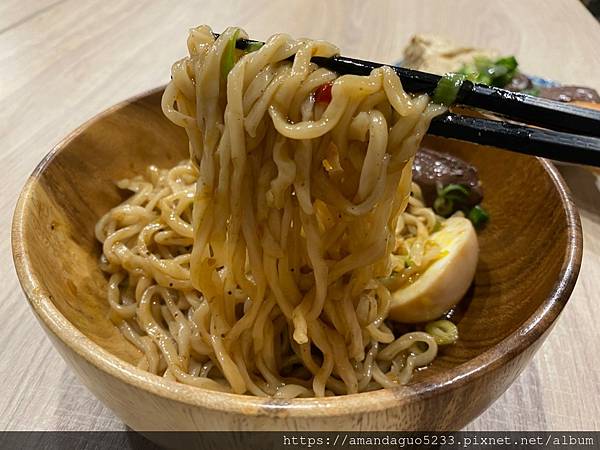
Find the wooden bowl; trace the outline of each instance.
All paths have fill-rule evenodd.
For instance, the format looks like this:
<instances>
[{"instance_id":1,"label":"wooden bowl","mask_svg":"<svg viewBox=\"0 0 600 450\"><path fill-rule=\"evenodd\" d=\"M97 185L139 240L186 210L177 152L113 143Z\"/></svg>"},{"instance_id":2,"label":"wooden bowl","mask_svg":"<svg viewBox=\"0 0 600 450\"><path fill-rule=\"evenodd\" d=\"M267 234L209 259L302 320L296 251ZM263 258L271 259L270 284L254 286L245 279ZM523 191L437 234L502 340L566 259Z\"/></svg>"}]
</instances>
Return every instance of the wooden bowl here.
<instances>
[{"instance_id":1,"label":"wooden bowl","mask_svg":"<svg viewBox=\"0 0 600 450\"><path fill-rule=\"evenodd\" d=\"M284 400L213 392L173 382L137 369L135 365L141 353L123 338L109 320L105 277L97 265L101 247L94 237L94 224L104 213L123 199L114 181L143 171L150 163L166 168L187 157L187 139L183 130L171 124L160 111L161 88L118 105L92 119L68 136L40 163L24 187L15 212L12 233L13 254L20 283L34 311L53 343L86 386L133 430L458 430L476 417L507 389L537 350L569 298L580 267L582 242L579 218L563 180L552 165L543 160L461 142L429 139L428 145L452 152L476 165L486 190L484 204L491 214L491 221L480 234L481 254L474 285L462 304L458 325L461 337L457 344L445 349L430 367L418 373L408 386L332 398Z\"/></svg>"}]
</instances>

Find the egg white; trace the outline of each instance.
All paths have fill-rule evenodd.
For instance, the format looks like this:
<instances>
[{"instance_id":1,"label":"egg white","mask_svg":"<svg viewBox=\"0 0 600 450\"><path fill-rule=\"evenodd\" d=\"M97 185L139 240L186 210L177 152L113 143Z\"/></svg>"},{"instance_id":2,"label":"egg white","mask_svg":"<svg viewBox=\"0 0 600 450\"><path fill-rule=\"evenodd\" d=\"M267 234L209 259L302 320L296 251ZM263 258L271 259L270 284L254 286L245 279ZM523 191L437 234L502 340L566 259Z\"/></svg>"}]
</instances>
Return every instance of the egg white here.
<instances>
[{"instance_id":1,"label":"egg white","mask_svg":"<svg viewBox=\"0 0 600 450\"><path fill-rule=\"evenodd\" d=\"M399 322L410 323L424 322L437 319L460 301L467 291L474 277L478 261L479 247L476 233L474 227L468 219L460 217L453 217L445 221L443 227L438 231L432 234L429 239L439 245L442 256L431 264L416 280L407 286L393 292L391 308L389 314L391 319Z\"/></svg>"}]
</instances>

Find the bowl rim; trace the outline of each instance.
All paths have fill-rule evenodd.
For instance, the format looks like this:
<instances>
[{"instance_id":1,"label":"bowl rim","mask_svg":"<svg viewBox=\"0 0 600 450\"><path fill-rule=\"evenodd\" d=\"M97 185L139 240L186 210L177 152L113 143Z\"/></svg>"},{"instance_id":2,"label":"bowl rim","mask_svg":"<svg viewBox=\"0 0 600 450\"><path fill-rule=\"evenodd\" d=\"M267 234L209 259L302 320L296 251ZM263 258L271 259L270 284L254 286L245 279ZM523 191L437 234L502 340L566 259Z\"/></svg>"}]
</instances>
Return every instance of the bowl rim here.
<instances>
[{"instance_id":1,"label":"bowl rim","mask_svg":"<svg viewBox=\"0 0 600 450\"><path fill-rule=\"evenodd\" d=\"M396 388L324 398L274 399L213 391L168 380L140 369L111 354L86 336L67 320L53 304L50 294L33 272L25 241L24 225L33 190L40 174L46 170L56 156L76 137L95 122L129 105L143 100L164 90L165 86L160 86L120 102L89 119L56 144L37 166L27 180L20 194L13 216L11 235L13 259L20 284L36 316L48 334L52 334L91 365L120 381L168 400L221 412L248 416L297 417L340 416L384 410L461 388L473 380L499 368L518 355L546 333L557 318L569 299L576 282L582 260L582 234L579 216L566 183L554 165L543 158L536 158L545 170L558 192L567 221L567 246L560 272L550 294L534 312L510 335L484 352L465 363L437 374L435 381L424 381Z\"/></svg>"}]
</instances>

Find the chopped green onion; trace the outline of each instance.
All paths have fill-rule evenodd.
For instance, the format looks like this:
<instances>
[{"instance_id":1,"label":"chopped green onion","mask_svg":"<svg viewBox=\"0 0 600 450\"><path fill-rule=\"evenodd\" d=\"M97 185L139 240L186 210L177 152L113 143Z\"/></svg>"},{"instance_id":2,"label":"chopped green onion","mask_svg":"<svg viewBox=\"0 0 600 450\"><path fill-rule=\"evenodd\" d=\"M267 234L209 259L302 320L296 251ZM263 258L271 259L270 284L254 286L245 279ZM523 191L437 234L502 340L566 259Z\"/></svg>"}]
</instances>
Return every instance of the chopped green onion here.
<instances>
[{"instance_id":1,"label":"chopped green onion","mask_svg":"<svg viewBox=\"0 0 600 450\"><path fill-rule=\"evenodd\" d=\"M444 217L448 216L454 212L467 202L470 194L470 187L458 184L449 184L442 188L440 184L437 189L437 197L434 201L433 208L436 213ZM455 210L455 204L457 207Z\"/></svg>"},{"instance_id":2,"label":"chopped green onion","mask_svg":"<svg viewBox=\"0 0 600 450\"><path fill-rule=\"evenodd\" d=\"M485 209L479 205L474 206L472 209L468 210L468 202L471 189L467 186L458 184L449 184L443 187L440 185L437 186L437 196L434 201L433 206L434 211L439 215L443 217L448 217L457 210L462 210L477 228L489 220L489 215Z\"/></svg>"},{"instance_id":3,"label":"chopped green onion","mask_svg":"<svg viewBox=\"0 0 600 450\"><path fill-rule=\"evenodd\" d=\"M236 30L227 43L222 57L221 64L221 71L223 78L227 78L227 76L235 64L235 52L236 44L238 37L239 33L239 29Z\"/></svg>"},{"instance_id":4,"label":"chopped green onion","mask_svg":"<svg viewBox=\"0 0 600 450\"><path fill-rule=\"evenodd\" d=\"M444 217L448 216L454 212L454 201L443 196L439 196L434 200L433 207L434 211L438 214Z\"/></svg>"},{"instance_id":5,"label":"chopped green onion","mask_svg":"<svg viewBox=\"0 0 600 450\"><path fill-rule=\"evenodd\" d=\"M425 325L425 331L433 337L438 345L447 345L455 343L458 339L458 329L456 325L448 320L439 320L430 322Z\"/></svg>"},{"instance_id":6,"label":"chopped green onion","mask_svg":"<svg viewBox=\"0 0 600 450\"><path fill-rule=\"evenodd\" d=\"M470 189L468 186L457 184L447 184L441 191L438 191L438 195L442 195L448 198L459 201L466 201L468 198L470 193Z\"/></svg>"},{"instance_id":7,"label":"chopped green onion","mask_svg":"<svg viewBox=\"0 0 600 450\"><path fill-rule=\"evenodd\" d=\"M489 214L484 208L479 205L474 206L468 214L468 217L475 227L479 227L485 223L489 220Z\"/></svg>"},{"instance_id":8,"label":"chopped green onion","mask_svg":"<svg viewBox=\"0 0 600 450\"><path fill-rule=\"evenodd\" d=\"M257 41L252 41L246 46L245 50L248 54L249 53L259 50L264 44L264 43Z\"/></svg>"},{"instance_id":9,"label":"chopped green onion","mask_svg":"<svg viewBox=\"0 0 600 450\"><path fill-rule=\"evenodd\" d=\"M518 68L518 63L515 57L511 55L511 56L504 57L497 60L496 59L495 65L497 66L501 66L505 67L508 72L514 71Z\"/></svg>"},{"instance_id":10,"label":"chopped green onion","mask_svg":"<svg viewBox=\"0 0 600 450\"><path fill-rule=\"evenodd\" d=\"M478 57L474 58L473 63L464 65L460 68L459 73L465 75L468 80L479 83L499 87L505 87L517 73L518 63L514 56L507 56L494 61L486 57Z\"/></svg>"},{"instance_id":11,"label":"chopped green onion","mask_svg":"<svg viewBox=\"0 0 600 450\"><path fill-rule=\"evenodd\" d=\"M435 224L432 230L432 232L436 232L441 230L442 226L441 227L441 222L438 220L436 220Z\"/></svg>"},{"instance_id":12,"label":"chopped green onion","mask_svg":"<svg viewBox=\"0 0 600 450\"><path fill-rule=\"evenodd\" d=\"M446 106L449 106L453 104L462 85L466 78L465 74L453 73L446 73L439 81L433 93L433 102Z\"/></svg>"}]
</instances>

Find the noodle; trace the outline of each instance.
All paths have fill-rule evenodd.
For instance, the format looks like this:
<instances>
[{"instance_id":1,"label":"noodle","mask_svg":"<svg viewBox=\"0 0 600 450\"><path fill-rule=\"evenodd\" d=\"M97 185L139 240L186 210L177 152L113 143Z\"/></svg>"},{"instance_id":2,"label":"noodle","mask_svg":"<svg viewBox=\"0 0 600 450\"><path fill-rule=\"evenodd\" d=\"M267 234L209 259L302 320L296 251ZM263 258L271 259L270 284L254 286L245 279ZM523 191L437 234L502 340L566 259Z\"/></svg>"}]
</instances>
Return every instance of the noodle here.
<instances>
[{"instance_id":1,"label":"noodle","mask_svg":"<svg viewBox=\"0 0 600 450\"><path fill-rule=\"evenodd\" d=\"M174 123L184 128L189 138L190 159L167 170L149 166L147 174L117 183L134 194L101 218L96 227L96 237L104 246L100 265L109 275L108 294L111 316L127 340L142 352L138 367L195 387L284 398L348 394L408 383L414 369L428 365L437 355L436 338L422 330L398 335L387 318L393 290L404 284L438 258L439 249L426 239L442 219L424 205L418 185L411 183L411 161L432 118L443 110L425 96L406 95L396 74L389 66L376 69L368 76L339 75L310 63L311 57L336 55L339 49L325 42L275 35L254 52L235 51L239 59L226 75L222 61L234 36L247 37L243 31L230 27L216 40L208 26L192 29L188 39L189 56L173 65L172 78L161 101L165 115ZM331 82L331 101L321 103L313 94L317 88Z\"/></svg>"}]
</instances>

